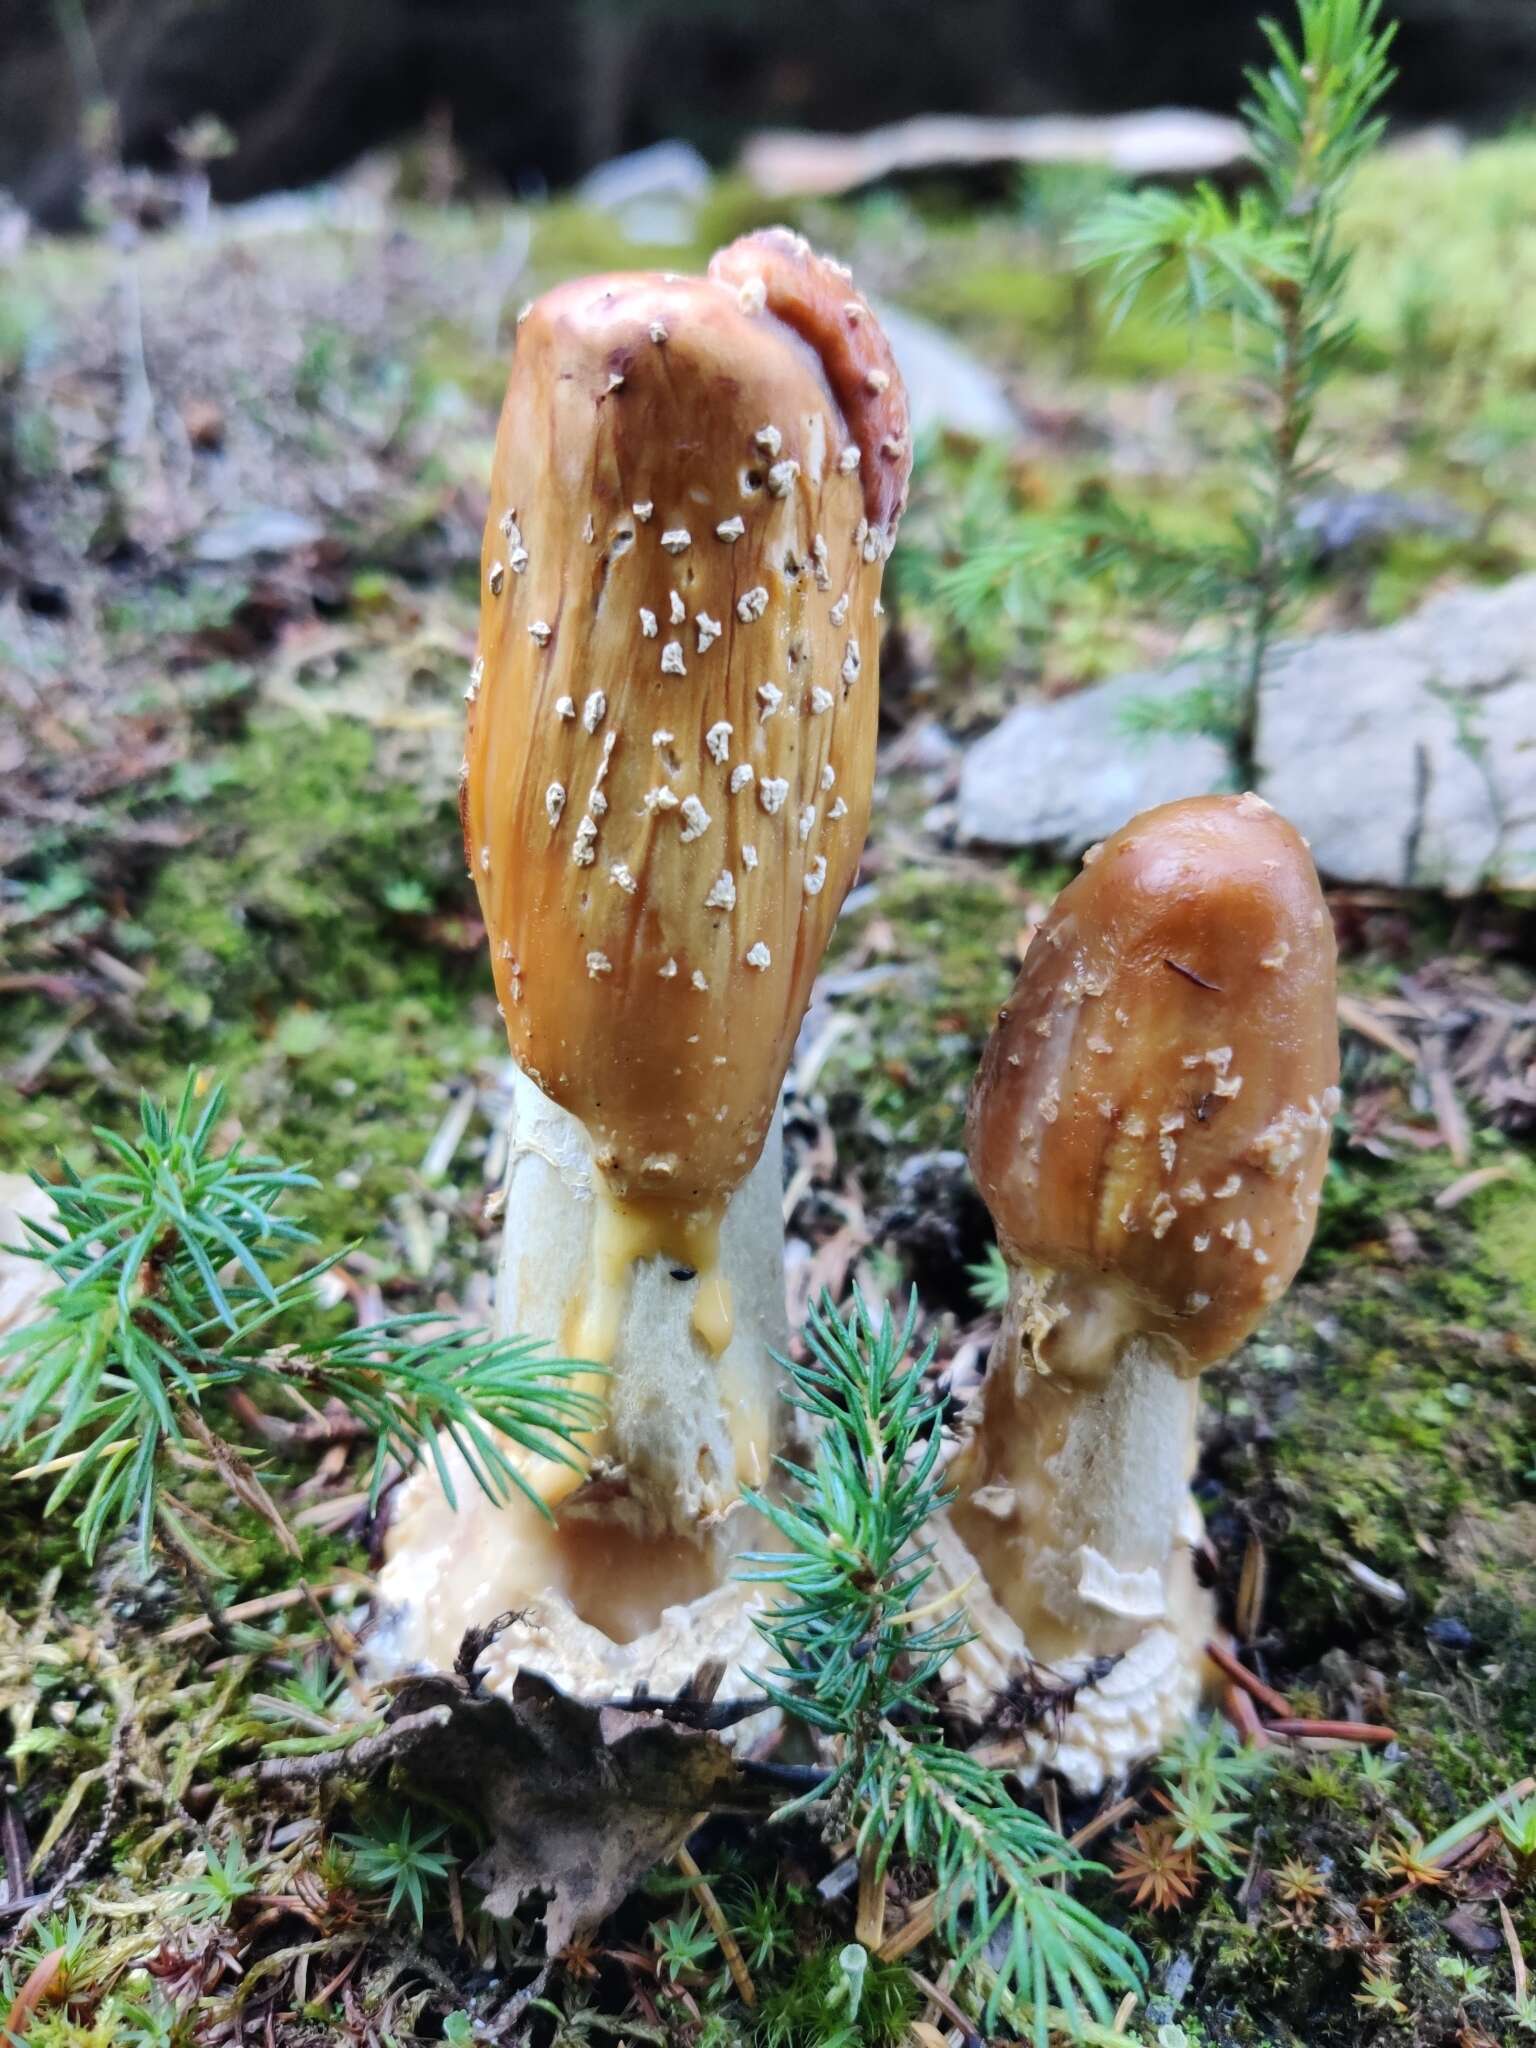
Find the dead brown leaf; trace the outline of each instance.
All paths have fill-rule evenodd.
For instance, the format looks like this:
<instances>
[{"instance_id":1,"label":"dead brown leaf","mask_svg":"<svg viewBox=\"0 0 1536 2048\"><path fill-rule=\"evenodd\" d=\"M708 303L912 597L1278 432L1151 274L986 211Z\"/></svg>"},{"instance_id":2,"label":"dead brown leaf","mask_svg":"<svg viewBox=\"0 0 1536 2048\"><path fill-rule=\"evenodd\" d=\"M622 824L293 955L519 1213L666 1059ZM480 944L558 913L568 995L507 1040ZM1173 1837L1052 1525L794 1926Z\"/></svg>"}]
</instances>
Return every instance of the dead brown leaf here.
<instances>
[{"instance_id":1,"label":"dead brown leaf","mask_svg":"<svg viewBox=\"0 0 1536 2048\"><path fill-rule=\"evenodd\" d=\"M723 1806L761 1806L746 1788L734 1756L715 1735L676 1726L661 1717L572 1700L541 1676L525 1669L516 1676L511 1698L471 1692L460 1679L434 1675L406 1680L397 1688L391 1716L415 1715L443 1704L451 1710L443 1727L413 1747L406 1769L411 1782L430 1795L477 1814L491 1834L491 1845L466 1875L484 1891L487 1911L506 1918L532 1893L547 1894L546 1937L551 1955L601 1923L657 1864L671 1858L708 1813Z\"/></svg>"}]
</instances>

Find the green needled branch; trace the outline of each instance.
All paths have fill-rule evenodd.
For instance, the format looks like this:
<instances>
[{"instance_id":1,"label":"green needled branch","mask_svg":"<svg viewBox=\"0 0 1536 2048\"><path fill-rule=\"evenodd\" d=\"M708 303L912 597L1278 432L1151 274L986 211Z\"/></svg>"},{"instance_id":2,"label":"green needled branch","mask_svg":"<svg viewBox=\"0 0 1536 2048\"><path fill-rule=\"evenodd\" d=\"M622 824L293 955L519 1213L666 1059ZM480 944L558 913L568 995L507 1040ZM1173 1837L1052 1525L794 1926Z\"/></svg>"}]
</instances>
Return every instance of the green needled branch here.
<instances>
[{"instance_id":1,"label":"green needled branch","mask_svg":"<svg viewBox=\"0 0 1536 2048\"><path fill-rule=\"evenodd\" d=\"M332 1258L277 1277L276 1267L314 1244L311 1235L281 1210L291 1193L316 1185L307 1175L264 1156L214 1148L226 1096L191 1075L174 1110L144 1098L134 1139L97 1129L104 1169L83 1178L70 1167L49 1191L56 1213L47 1223L29 1223L29 1252L57 1278L37 1320L0 1340L0 1359L10 1360L0 1398L0 1444L20 1455L30 1476L57 1476L44 1513L72 1507L82 1549L93 1557L104 1537L132 1524L145 1556L158 1533L203 1598L209 1590L161 1479L167 1446L199 1444L237 1498L272 1522L276 1512L252 1471L219 1433L220 1406L229 1394L268 1395L285 1385L339 1400L376 1438L369 1501L376 1504L392 1460L408 1466L427 1451L440 1460L439 1431L456 1443L477 1483L497 1501L525 1483L500 1439L560 1460L601 1404L567 1383L575 1368L521 1338L495 1339L463 1331L429 1337L426 1316L406 1316L284 1349L281 1334L313 1306L313 1284Z\"/></svg>"},{"instance_id":2,"label":"green needled branch","mask_svg":"<svg viewBox=\"0 0 1536 2048\"><path fill-rule=\"evenodd\" d=\"M857 1296L844 1319L825 1298L806 1321L806 1362L784 1361L794 1402L817 1427L813 1463L786 1466L792 1497L754 1501L790 1547L747 1559L748 1574L780 1588L779 1604L758 1624L779 1658L766 1688L783 1709L832 1739L838 1758L830 1778L795 1806L827 1800L833 1828L856 1827L865 1938L876 1942L885 1874L896 1856L932 1867L942 1900L937 1927L990 2028L1005 2017L1023 2026L1037 2048L1064 2026L1082 2040L1112 2020L1111 1990L1139 1989L1142 1963L1134 1944L1050 1880L1096 1871L1041 1818L1014 1800L1003 1776L943 1742L932 1697L934 1680L964 1636L948 1601L922 1598L933 1569L924 1529L946 1500L939 1469L938 1405L925 1378L931 1351L912 1358L916 1302L899 1328L886 1311L877 1323Z\"/></svg>"},{"instance_id":3,"label":"green needled branch","mask_svg":"<svg viewBox=\"0 0 1536 2048\"><path fill-rule=\"evenodd\" d=\"M1265 23L1273 62L1249 74L1243 118L1260 181L1234 200L1208 183L1183 193L1152 186L1108 195L1068 236L1084 272L1101 272L1115 320L1146 298L1202 345L1225 334L1240 379L1240 415L1255 422L1240 446L1240 506L1228 530L1192 540L1093 484L1068 505L1042 510L1020 498L999 455L977 461L949 518L936 520L925 462L900 570L901 589L942 616L949 635L985 659L1019 638L1047 639L1057 614L1092 584L1108 603L1147 609L1181 628L1216 621L1225 631L1206 678L1172 700L1130 706L1129 731L1205 731L1230 745L1241 781L1252 784L1258 701L1276 641L1304 595L1311 556L1298 516L1304 496L1327 478L1329 450L1318 403L1352 343L1354 328L1345 306L1352 256L1340 237L1341 202L1353 172L1381 138L1393 27L1383 23L1380 0L1299 0L1294 34Z\"/></svg>"},{"instance_id":4,"label":"green needled branch","mask_svg":"<svg viewBox=\"0 0 1536 2048\"><path fill-rule=\"evenodd\" d=\"M1231 735L1241 777L1251 782L1258 699L1273 642L1306 573L1306 550L1296 519L1301 493L1326 473L1326 442L1317 425L1318 396L1350 345L1354 329L1343 308L1350 259L1337 234L1342 196L1354 169L1379 142L1385 125L1377 110L1393 77L1387 58L1396 27L1382 24L1380 0L1299 0L1295 40L1272 22L1262 24L1274 58L1267 70L1250 70L1243 115L1262 183L1233 206L1210 186L1186 196L1155 190L1109 200L1077 237L1087 263L1106 269L1112 294L1121 312L1154 283L1171 287L1170 310L1192 323L1213 312L1231 317L1238 356L1261 400L1262 422L1246 447L1251 508L1238 522L1238 545L1231 566L1238 615L1230 655Z\"/></svg>"}]
</instances>

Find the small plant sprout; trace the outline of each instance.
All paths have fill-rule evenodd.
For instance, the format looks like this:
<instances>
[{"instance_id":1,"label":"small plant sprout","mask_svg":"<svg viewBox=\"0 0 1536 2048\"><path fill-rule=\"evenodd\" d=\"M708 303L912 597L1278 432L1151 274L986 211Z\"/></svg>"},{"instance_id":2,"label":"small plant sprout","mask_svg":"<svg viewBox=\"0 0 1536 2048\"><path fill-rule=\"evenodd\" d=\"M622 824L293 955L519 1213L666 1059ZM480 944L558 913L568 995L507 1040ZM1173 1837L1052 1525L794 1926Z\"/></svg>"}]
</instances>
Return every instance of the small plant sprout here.
<instances>
[{"instance_id":1,"label":"small plant sprout","mask_svg":"<svg viewBox=\"0 0 1536 2048\"><path fill-rule=\"evenodd\" d=\"M188 1917L194 1921L227 1921L238 1903L259 1889L259 1867L247 1861L243 1843L233 1835L222 1854L213 1845L208 1847L204 1874L187 1886Z\"/></svg>"},{"instance_id":2,"label":"small plant sprout","mask_svg":"<svg viewBox=\"0 0 1536 2048\"><path fill-rule=\"evenodd\" d=\"M1536 1879L1536 1794L1511 1805L1497 1809L1497 1824L1500 1836L1515 1866L1518 1878L1525 1885Z\"/></svg>"},{"instance_id":3,"label":"small plant sprout","mask_svg":"<svg viewBox=\"0 0 1536 2048\"><path fill-rule=\"evenodd\" d=\"M1174 1827L1166 1821L1132 1825L1130 1839L1117 1842L1111 1852L1116 1869L1115 1886L1135 1905L1158 1913L1176 1911L1195 1896L1201 1883L1197 1860L1191 1848L1176 1844Z\"/></svg>"},{"instance_id":4,"label":"small plant sprout","mask_svg":"<svg viewBox=\"0 0 1536 2048\"><path fill-rule=\"evenodd\" d=\"M694 1973L717 1946L716 1937L704 1923L701 1913L696 1909L685 1916L664 1921L652 1929L661 1971L672 1981Z\"/></svg>"},{"instance_id":5,"label":"small plant sprout","mask_svg":"<svg viewBox=\"0 0 1536 2048\"><path fill-rule=\"evenodd\" d=\"M1268 804L1248 796L1191 799L1145 813L1090 853L1040 929L989 1040L971 1097L968 1128L972 1170L995 1221L1012 1282L1003 1324L952 1479L958 1495L936 1540L937 1581L960 1594L974 1634L950 1667L966 1709L985 1723L1008 1688L1039 1664L1075 1691L1067 1712L1023 1734L1029 1769L1049 1762L1085 1794L1174 1738L1197 1705L1212 1611L1191 1567L1201 1522L1190 1495L1199 1373L1232 1354L1286 1289L1311 1241L1339 1073L1332 927L1306 846Z\"/></svg>"},{"instance_id":6,"label":"small plant sprout","mask_svg":"<svg viewBox=\"0 0 1536 2048\"><path fill-rule=\"evenodd\" d=\"M1043 2048L1054 2028L1110 2019L1112 1993L1140 1986L1139 1958L1133 1945L1052 1880L1077 1878L1095 1869L1038 1816L1015 1801L1003 1776L940 1740L933 1684L962 1639L953 1594L934 1597L930 1532L945 1497L938 1471L938 1406L925 1377L931 1354L911 1355L916 1309L898 1327L887 1310L877 1323L857 1296L844 1318L827 1299L807 1318L805 1362L787 1361L792 1401L818 1426L811 1465L786 1464L790 1498L755 1501L789 1547L747 1560L742 1568L776 1584L775 1603L759 1624L775 1655L768 1690L784 1709L832 1740L835 1760L827 1778L807 1799L827 1802L832 1830L853 1829L860 1869L858 1938L875 1949L881 1940L885 1878L897 1856L932 1871L935 1927L990 2029L1010 2015Z\"/></svg>"},{"instance_id":7,"label":"small plant sprout","mask_svg":"<svg viewBox=\"0 0 1536 2048\"><path fill-rule=\"evenodd\" d=\"M574 1463L524 1463L554 1524L518 1507L450 1520L441 1486L427 1476L401 1495L383 1578L400 1662L447 1662L465 1626L514 1610L485 1667L493 1689L527 1663L585 1697L682 1684L706 1658L734 1666L755 1647L750 1594L729 1572L747 1531L743 1491L769 1478L778 1416L771 1348L784 1342L777 1096L820 958L862 851L871 800L878 705L878 599L911 468L905 394L879 324L842 271L777 229L721 250L702 280L645 273L573 280L534 302L522 322L493 462L477 663L461 791L467 862L480 897L510 1047L516 1062L498 1318L611 1368L605 1409Z\"/></svg>"},{"instance_id":8,"label":"small plant sprout","mask_svg":"<svg viewBox=\"0 0 1536 2048\"><path fill-rule=\"evenodd\" d=\"M988 1311L1001 1312L1007 1305L1010 1288L1008 1269L1000 1247L990 1244L982 1259L966 1268L972 1295L979 1307Z\"/></svg>"},{"instance_id":9,"label":"small plant sprout","mask_svg":"<svg viewBox=\"0 0 1536 2048\"><path fill-rule=\"evenodd\" d=\"M526 1483L508 1445L560 1459L595 1406L594 1397L568 1384L571 1368L526 1339L427 1333L425 1316L407 1316L338 1334L316 1336L315 1280L335 1262L302 1263L313 1237L284 1210L289 1197L315 1185L303 1172L216 1139L227 1108L224 1091L190 1075L173 1110L144 1097L134 1138L98 1128L103 1169L83 1177L68 1166L51 1186L52 1218L29 1223L29 1251L54 1277L36 1320L0 1339L0 1357L9 1361L0 1402L0 1441L29 1461L23 1475L56 1479L44 1512L73 1511L81 1547L92 1558L106 1536L131 1525L146 1558L155 1536L201 1586L204 1565L166 1473L169 1450L203 1452L237 1499L272 1523L293 1555L298 1550L256 1474L228 1441L224 1399L237 1392L257 1403L336 1398L375 1435L368 1498L375 1505L392 1467L430 1454L449 1478L440 1437L455 1445L461 1471L498 1501Z\"/></svg>"},{"instance_id":10,"label":"small plant sprout","mask_svg":"<svg viewBox=\"0 0 1536 2048\"><path fill-rule=\"evenodd\" d=\"M1381 1802L1390 1796L1399 1764L1378 1750L1366 1747L1357 1752L1354 1765L1359 1784L1375 1801Z\"/></svg>"},{"instance_id":11,"label":"small plant sprout","mask_svg":"<svg viewBox=\"0 0 1536 2048\"><path fill-rule=\"evenodd\" d=\"M343 1832L336 1838L351 1852L353 1877L363 1889L389 1892L386 1911L392 1918L404 1906L418 1931L425 1923L427 1885L448 1875L451 1859L436 1846L448 1835L446 1823L419 1822L407 1807L391 1817L381 1817L376 1826L367 1832Z\"/></svg>"},{"instance_id":12,"label":"small plant sprout","mask_svg":"<svg viewBox=\"0 0 1536 2048\"><path fill-rule=\"evenodd\" d=\"M1402 1986L1389 1967L1383 1966L1363 1972L1360 1991L1353 1995L1354 2003L1372 2017L1402 2018L1408 2016L1409 2008L1401 1996Z\"/></svg>"}]
</instances>

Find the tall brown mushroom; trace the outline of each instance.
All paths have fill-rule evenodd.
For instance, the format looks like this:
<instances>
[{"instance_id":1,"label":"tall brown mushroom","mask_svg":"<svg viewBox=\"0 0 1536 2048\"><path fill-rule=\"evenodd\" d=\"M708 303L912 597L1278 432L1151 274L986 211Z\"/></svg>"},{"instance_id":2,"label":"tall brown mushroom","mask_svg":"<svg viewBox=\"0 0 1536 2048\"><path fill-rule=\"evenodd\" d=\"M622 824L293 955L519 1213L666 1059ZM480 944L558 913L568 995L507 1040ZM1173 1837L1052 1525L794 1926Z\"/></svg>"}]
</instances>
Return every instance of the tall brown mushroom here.
<instances>
[{"instance_id":1,"label":"tall brown mushroom","mask_svg":"<svg viewBox=\"0 0 1536 2048\"><path fill-rule=\"evenodd\" d=\"M1191 1566L1201 1521L1191 1498L1198 1374L1231 1355L1290 1284L1313 1234L1338 1074L1333 930L1304 841L1265 802L1251 796L1189 799L1142 814L1088 855L1037 934L991 1036L973 1090L967 1127L973 1172L996 1222L1012 1288L971 1433L956 1462L957 1495L943 1539L945 1576L965 1594L978 1637L953 1667L962 1698L982 1715L1030 1659L1083 1686L1063 1727L1030 1738L1033 1762L1050 1761L1083 1792L1160 1745L1195 1706L1211 1612Z\"/></svg>"},{"instance_id":2,"label":"tall brown mushroom","mask_svg":"<svg viewBox=\"0 0 1536 2048\"><path fill-rule=\"evenodd\" d=\"M586 1470L539 1462L527 1471L557 1520L547 1527L522 1503L450 1514L429 1472L410 1481L395 1521L383 1589L404 1611L401 1654L443 1662L465 1624L513 1607L527 1612L497 1652L595 1692L608 1682L681 1680L703 1656L745 1650L748 1595L725 1575L742 1488L769 1478L777 1401L769 1348L785 1339L776 1101L814 974L863 847L874 771L880 583L910 474L905 396L883 334L844 270L781 229L748 237L716 255L705 280L653 274L590 277L556 288L524 313L495 450L461 810L510 1043L518 1067L497 1320L606 1367L607 1424L586 1446Z\"/></svg>"}]
</instances>

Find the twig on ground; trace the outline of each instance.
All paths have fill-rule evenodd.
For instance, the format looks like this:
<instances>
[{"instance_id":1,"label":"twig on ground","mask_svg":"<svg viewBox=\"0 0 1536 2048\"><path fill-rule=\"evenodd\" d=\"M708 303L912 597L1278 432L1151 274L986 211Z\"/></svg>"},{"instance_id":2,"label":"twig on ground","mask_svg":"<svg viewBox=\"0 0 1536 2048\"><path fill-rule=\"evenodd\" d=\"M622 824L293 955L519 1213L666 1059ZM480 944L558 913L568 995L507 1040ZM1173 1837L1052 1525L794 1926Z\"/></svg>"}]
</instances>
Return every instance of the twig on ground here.
<instances>
[{"instance_id":1,"label":"twig on ground","mask_svg":"<svg viewBox=\"0 0 1536 2048\"><path fill-rule=\"evenodd\" d=\"M269 1758L247 1768L237 1775L267 1788L283 1784L315 1785L337 1776L362 1776L410 1751L428 1737L446 1728L452 1718L452 1707L445 1702L401 1719L377 1733L366 1736L344 1748L305 1755Z\"/></svg>"},{"instance_id":2,"label":"twig on ground","mask_svg":"<svg viewBox=\"0 0 1536 2048\"><path fill-rule=\"evenodd\" d=\"M230 1624L257 1620L282 1612L307 1600L309 1588L295 1586L281 1591L233 1604L222 1610L222 1618ZM167 1645L186 1642L213 1631L208 1619L204 1617L181 1621L162 1631L159 1640ZM360 1573L335 1580L312 1590L322 1598L346 1592L368 1593L371 1589L370 1582Z\"/></svg>"}]
</instances>

